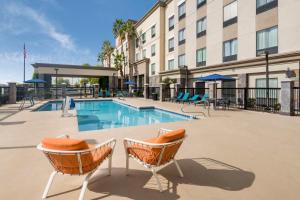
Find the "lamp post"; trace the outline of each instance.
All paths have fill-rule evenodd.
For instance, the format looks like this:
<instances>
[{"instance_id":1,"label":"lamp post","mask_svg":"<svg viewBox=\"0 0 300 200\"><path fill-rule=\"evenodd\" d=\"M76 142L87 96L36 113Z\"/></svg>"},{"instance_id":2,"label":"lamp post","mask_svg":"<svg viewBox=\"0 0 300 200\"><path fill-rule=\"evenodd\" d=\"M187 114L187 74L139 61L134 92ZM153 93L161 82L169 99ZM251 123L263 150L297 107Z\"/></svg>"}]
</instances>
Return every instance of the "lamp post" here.
<instances>
[{"instance_id":1,"label":"lamp post","mask_svg":"<svg viewBox=\"0 0 300 200\"><path fill-rule=\"evenodd\" d=\"M269 52L267 51L265 51L266 67L266 84L267 92L266 90L267 102L267 110L269 110Z\"/></svg>"},{"instance_id":2,"label":"lamp post","mask_svg":"<svg viewBox=\"0 0 300 200\"><path fill-rule=\"evenodd\" d=\"M58 79L57 81L58 74L58 70L60 69L56 68L53 70L55 70L56 78L56 99L58 99L58 92L57 87L58 81L57 83Z\"/></svg>"}]
</instances>

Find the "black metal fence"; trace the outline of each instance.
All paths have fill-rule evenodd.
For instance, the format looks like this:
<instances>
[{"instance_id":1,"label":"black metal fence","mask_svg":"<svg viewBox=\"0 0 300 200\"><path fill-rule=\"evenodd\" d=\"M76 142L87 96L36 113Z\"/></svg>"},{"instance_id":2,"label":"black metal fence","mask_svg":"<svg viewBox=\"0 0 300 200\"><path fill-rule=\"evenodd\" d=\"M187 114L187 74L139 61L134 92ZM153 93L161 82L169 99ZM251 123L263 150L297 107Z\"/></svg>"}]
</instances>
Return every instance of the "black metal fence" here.
<instances>
[{"instance_id":1,"label":"black metal fence","mask_svg":"<svg viewBox=\"0 0 300 200\"><path fill-rule=\"evenodd\" d=\"M9 94L9 87L0 87L0 106L7 103L8 102Z\"/></svg>"},{"instance_id":2,"label":"black metal fence","mask_svg":"<svg viewBox=\"0 0 300 200\"><path fill-rule=\"evenodd\" d=\"M294 95L294 112L296 115L300 115L300 87L295 87L294 89L293 87Z\"/></svg>"},{"instance_id":3,"label":"black metal fence","mask_svg":"<svg viewBox=\"0 0 300 200\"><path fill-rule=\"evenodd\" d=\"M218 88L215 101L217 106L234 107L243 108L243 109L259 111L279 112L281 107L280 100L281 88Z\"/></svg>"},{"instance_id":4,"label":"black metal fence","mask_svg":"<svg viewBox=\"0 0 300 200\"><path fill-rule=\"evenodd\" d=\"M148 99L159 100L160 96L160 87L148 87L149 92L148 90L148 92L149 96L147 97Z\"/></svg>"}]
</instances>

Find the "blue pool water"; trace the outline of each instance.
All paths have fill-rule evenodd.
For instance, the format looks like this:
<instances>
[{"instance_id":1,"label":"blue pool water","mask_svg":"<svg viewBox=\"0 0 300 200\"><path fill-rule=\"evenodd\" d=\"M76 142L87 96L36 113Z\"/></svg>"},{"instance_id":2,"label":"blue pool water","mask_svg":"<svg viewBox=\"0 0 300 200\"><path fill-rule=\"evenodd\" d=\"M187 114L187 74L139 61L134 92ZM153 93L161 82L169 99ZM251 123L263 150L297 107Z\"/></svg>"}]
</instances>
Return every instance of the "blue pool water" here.
<instances>
[{"instance_id":1,"label":"blue pool water","mask_svg":"<svg viewBox=\"0 0 300 200\"><path fill-rule=\"evenodd\" d=\"M182 115L158 109L153 108L137 109L133 107L113 101L77 101L76 104L77 116L79 131L99 130L104 129L116 128L134 126L152 124L171 122L181 121L185 121L190 119L189 117ZM60 110L61 106L61 102L50 102L42 106L38 111Z\"/></svg>"}]
</instances>

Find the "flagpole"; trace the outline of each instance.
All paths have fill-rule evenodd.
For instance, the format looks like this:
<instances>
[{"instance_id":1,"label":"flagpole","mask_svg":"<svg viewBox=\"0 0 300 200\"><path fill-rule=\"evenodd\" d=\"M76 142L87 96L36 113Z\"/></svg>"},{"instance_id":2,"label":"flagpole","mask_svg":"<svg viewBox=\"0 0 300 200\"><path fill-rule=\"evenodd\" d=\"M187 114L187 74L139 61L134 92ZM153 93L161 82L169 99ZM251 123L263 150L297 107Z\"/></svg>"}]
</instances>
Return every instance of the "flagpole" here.
<instances>
[{"instance_id":1,"label":"flagpole","mask_svg":"<svg viewBox=\"0 0 300 200\"><path fill-rule=\"evenodd\" d=\"M23 56L23 62L24 60L23 65L24 63L23 70L23 81L25 84L25 62L26 54L25 56L26 52L24 51L26 51L25 47L25 43L24 42Z\"/></svg>"}]
</instances>

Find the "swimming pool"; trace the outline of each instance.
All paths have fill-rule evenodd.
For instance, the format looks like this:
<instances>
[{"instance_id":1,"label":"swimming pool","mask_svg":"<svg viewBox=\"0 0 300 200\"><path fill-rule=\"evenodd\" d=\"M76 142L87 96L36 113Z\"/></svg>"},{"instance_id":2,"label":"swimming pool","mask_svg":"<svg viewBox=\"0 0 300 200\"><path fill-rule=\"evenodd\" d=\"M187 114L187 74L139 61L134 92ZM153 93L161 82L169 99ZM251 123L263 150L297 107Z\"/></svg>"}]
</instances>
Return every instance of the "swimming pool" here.
<instances>
[{"instance_id":1,"label":"swimming pool","mask_svg":"<svg viewBox=\"0 0 300 200\"><path fill-rule=\"evenodd\" d=\"M155 108L144 108L138 109L134 107L125 104L110 100L105 101L101 100L94 100L90 101L76 101L77 119L78 123L79 131L85 131L107 129L133 126L154 124L161 123L181 121L191 120L191 117L171 112ZM60 110L56 108L61 108L61 102L49 102L37 110L40 111L49 111L49 109Z\"/></svg>"}]
</instances>

